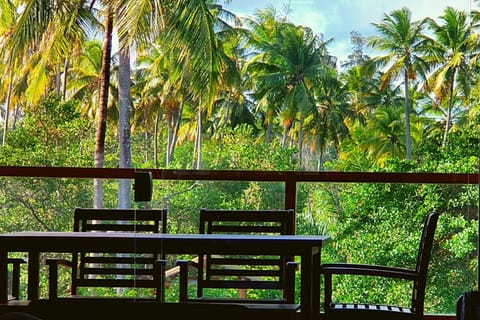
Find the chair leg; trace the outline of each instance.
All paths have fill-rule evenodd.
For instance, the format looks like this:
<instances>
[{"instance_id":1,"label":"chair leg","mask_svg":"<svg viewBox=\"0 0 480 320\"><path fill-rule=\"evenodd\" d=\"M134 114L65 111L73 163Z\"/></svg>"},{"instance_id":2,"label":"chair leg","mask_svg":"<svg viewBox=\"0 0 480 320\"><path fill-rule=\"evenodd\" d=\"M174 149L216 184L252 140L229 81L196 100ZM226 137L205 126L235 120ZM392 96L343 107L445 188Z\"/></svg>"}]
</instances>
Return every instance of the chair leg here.
<instances>
[{"instance_id":1,"label":"chair leg","mask_svg":"<svg viewBox=\"0 0 480 320\"><path fill-rule=\"evenodd\" d=\"M49 294L49 299L53 300L58 298L58 286L57 282L58 276L58 268L57 264L53 263L48 263L48 261L47 261L49 268L49 274L48 285L49 291L48 296Z\"/></svg>"},{"instance_id":2,"label":"chair leg","mask_svg":"<svg viewBox=\"0 0 480 320\"><path fill-rule=\"evenodd\" d=\"M325 274L324 277L324 288L325 292L324 299L324 311L326 316L328 316L331 307L332 299L332 274Z\"/></svg>"},{"instance_id":3,"label":"chair leg","mask_svg":"<svg viewBox=\"0 0 480 320\"><path fill-rule=\"evenodd\" d=\"M155 263L155 269L156 269L154 274L155 278L155 282L157 283L156 294L156 299L160 301L160 302L164 302L165 300L165 272L166 260L157 260Z\"/></svg>"},{"instance_id":4,"label":"chair leg","mask_svg":"<svg viewBox=\"0 0 480 320\"><path fill-rule=\"evenodd\" d=\"M287 303L295 303L295 273L298 269L298 263L291 261L292 262L287 262L286 267L284 298Z\"/></svg>"},{"instance_id":5,"label":"chair leg","mask_svg":"<svg viewBox=\"0 0 480 320\"><path fill-rule=\"evenodd\" d=\"M20 265L16 263L13 265L12 278L12 295L17 301L20 297Z\"/></svg>"},{"instance_id":6,"label":"chair leg","mask_svg":"<svg viewBox=\"0 0 480 320\"><path fill-rule=\"evenodd\" d=\"M182 302L188 301L188 267L189 261L183 260L179 260L176 264L180 267L179 278L179 301Z\"/></svg>"}]
</instances>

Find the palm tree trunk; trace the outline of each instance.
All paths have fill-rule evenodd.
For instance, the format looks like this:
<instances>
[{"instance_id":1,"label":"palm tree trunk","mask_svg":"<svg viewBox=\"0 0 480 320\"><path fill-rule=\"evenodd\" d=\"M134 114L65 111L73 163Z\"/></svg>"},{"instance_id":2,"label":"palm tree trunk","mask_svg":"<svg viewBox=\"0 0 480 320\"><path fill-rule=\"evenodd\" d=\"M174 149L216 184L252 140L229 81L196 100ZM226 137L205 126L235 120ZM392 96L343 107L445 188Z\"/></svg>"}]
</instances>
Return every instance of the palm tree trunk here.
<instances>
[{"instance_id":1,"label":"palm tree trunk","mask_svg":"<svg viewBox=\"0 0 480 320\"><path fill-rule=\"evenodd\" d=\"M282 142L282 148L285 149L286 149L288 140L289 128L287 125L284 125L284 128Z\"/></svg>"},{"instance_id":2,"label":"palm tree trunk","mask_svg":"<svg viewBox=\"0 0 480 320\"><path fill-rule=\"evenodd\" d=\"M175 120L173 119L177 117L174 117L173 112L169 111L168 110L166 115L167 121L167 138L166 159L166 163L167 167L170 165L173 160L173 156L172 152L173 148L174 132L176 124Z\"/></svg>"},{"instance_id":3,"label":"palm tree trunk","mask_svg":"<svg viewBox=\"0 0 480 320\"><path fill-rule=\"evenodd\" d=\"M120 155L119 168L131 168L131 134L130 123L131 105L130 82L130 74L131 76L129 46L125 46L123 43L123 39L120 39L119 68L119 135ZM118 193L119 208L131 208L131 179L120 179L119 182L119 195Z\"/></svg>"},{"instance_id":4,"label":"palm tree trunk","mask_svg":"<svg viewBox=\"0 0 480 320\"><path fill-rule=\"evenodd\" d=\"M113 23L113 14L111 4L107 8L105 27L105 36L103 45L102 64L102 79L100 91L100 101L97 116L97 122L95 146L95 168L103 168L104 163L105 149L106 122L110 79L110 69L112 45ZM94 179L94 208L103 208L103 183L102 179Z\"/></svg>"},{"instance_id":5,"label":"palm tree trunk","mask_svg":"<svg viewBox=\"0 0 480 320\"><path fill-rule=\"evenodd\" d=\"M61 90L61 73L62 71L60 65L57 65L56 82L56 95L59 96L60 96Z\"/></svg>"},{"instance_id":6,"label":"palm tree trunk","mask_svg":"<svg viewBox=\"0 0 480 320\"><path fill-rule=\"evenodd\" d=\"M198 108L197 117L197 130L195 148L196 162L195 169L197 170L201 170L202 154L202 118L201 103L200 103Z\"/></svg>"},{"instance_id":7,"label":"palm tree trunk","mask_svg":"<svg viewBox=\"0 0 480 320\"><path fill-rule=\"evenodd\" d=\"M405 110L406 132L406 146L407 160L411 160L412 155L411 148L411 137L410 116L410 105L409 84L409 80L407 71L405 71L404 78L405 101Z\"/></svg>"},{"instance_id":8,"label":"palm tree trunk","mask_svg":"<svg viewBox=\"0 0 480 320\"><path fill-rule=\"evenodd\" d=\"M159 169L159 157L158 142L159 126L160 116L160 112L157 112L155 117L154 134L154 158L155 168Z\"/></svg>"},{"instance_id":9,"label":"palm tree trunk","mask_svg":"<svg viewBox=\"0 0 480 320\"><path fill-rule=\"evenodd\" d=\"M303 161L303 149L304 131L304 117L303 113L300 114L299 133L298 145L299 151L299 163L300 167L302 167Z\"/></svg>"},{"instance_id":10,"label":"palm tree trunk","mask_svg":"<svg viewBox=\"0 0 480 320\"><path fill-rule=\"evenodd\" d=\"M169 136L167 151L167 166L170 165L174 158L174 154L176 145L178 138L178 134L180 129L181 121L183 113L183 102L181 102L177 113L175 117L175 121L173 126L172 127L172 136L170 141L170 137Z\"/></svg>"},{"instance_id":11,"label":"palm tree trunk","mask_svg":"<svg viewBox=\"0 0 480 320\"><path fill-rule=\"evenodd\" d=\"M273 131L273 127L271 123L270 123L267 125L265 137L265 141L267 146L271 144L273 134L272 131Z\"/></svg>"},{"instance_id":12,"label":"palm tree trunk","mask_svg":"<svg viewBox=\"0 0 480 320\"><path fill-rule=\"evenodd\" d=\"M145 129L144 136L144 161L146 164L149 160L149 138L150 134L148 129L148 123L147 119L144 119L144 125Z\"/></svg>"},{"instance_id":13,"label":"palm tree trunk","mask_svg":"<svg viewBox=\"0 0 480 320\"><path fill-rule=\"evenodd\" d=\"M446 146L448 134L451 126L452 119L452 112L454 100L454 90L455 74L455 70L453 70L452 73L452 78L449 85L449 101L447 109L447 115L444 134L442 142L442 148Z\"/></svg>"},{"instance_id":14,"label":"palm tree trunk","mask_svg":"<svg viewBox=\"0 0 480 320\"><path fill-rule=\"evenodd\" d=\"M317 169L318 172L323 171L324 155L323 150L323 148L320 152L318 160Z\"/></svg>"},{"instance_id":15,"label":"palm tree trunk","mask_svg":"<svg viewBox=\"0 0 480 320\"><path fill-rule=\"evenodd\" d=\"M11 66L10 71L9 82L7 96L5 107L5 111L4 124L2 142L2 146L5 146L9 123L10 111L11 98L13 91L13 66Z\"/></svg>"},{"instance_id":16,"label":"palm tree trunk","mask_svg":"<svg viewBox=\"0 0 480 320\"><path fill-rule=\"evenodd\" d=\"M68 58L65 59L64 68L63 81L62 86L63 84L62 92L62 96L64 101L66 98L67 86L68 74L69 66L69 62Z\"/></svg>"},{"instance_id":17,"label":"palm tree trunk","mask_svg":"<svg viewBox=\"0 0 480 320\"><path fill-rule=\"evenodd\" d=\"M13 117L12 130L15 130L16 128L17 120L18 120L21 108L21 105L19 104L17 104L15 108L14 114Z\"/></svg>"}]
</instances>

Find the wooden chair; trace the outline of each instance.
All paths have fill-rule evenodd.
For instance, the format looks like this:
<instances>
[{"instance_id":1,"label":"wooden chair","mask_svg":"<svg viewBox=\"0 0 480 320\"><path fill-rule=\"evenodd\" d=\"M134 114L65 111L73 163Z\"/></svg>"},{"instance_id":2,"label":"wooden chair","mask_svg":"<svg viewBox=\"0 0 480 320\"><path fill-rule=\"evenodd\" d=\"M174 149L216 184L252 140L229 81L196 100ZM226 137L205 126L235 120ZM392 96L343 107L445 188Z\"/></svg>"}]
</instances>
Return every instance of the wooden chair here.
<instances>
[{"instance_id":1,"label":"wooden chair","mask_svg":"<svg viewBox=\"0 0 480 320\"><path fill-rule=\"evenodd\" d=\"M346 264L335 263L322 265L322 272L325 278L325 319L394 319L414 319L419 320L423 319L424 309L424 302L428 268L433 243L434 235L439 215L438 213L432 213L426 217L423 230L417 258L416 268L413 270L382 266L370 265ZM411 300L411 304L409 307L378 305L374 304L348 303L332 302L332 275L345 275L374 276L408 280L413 283L413 288Z\"/></svg>"},{"instance_id":2,"label":"wooden chair","mask_svg":"<svg viewBox=\"0 0 480 320\"><path fill-rule=\"evenodd\" d=\"M291 257L279 256L275 257L259 256L226 256L200 255L195 266L198 270L197 275L197 296L193 298L188 297L188 265L192 265L191 261L177 261L180 268L180 301L232 302L254 304L290 304L294 309L299 307L294 305L295 289L295 272L298 266ZM212 234L224 233L235 234L258 234L283 235L295 233L295 219L293 210L261 210L257 211L237 210L218 210L200 209L200 224L199 233ZM250 299L245 296L248 289L261 290L276 290L279 296L271 299ZM215 298L206 294L206 289L233 289L240 294L237 298Z\"/></svg>"},{"instance_id":3,"label":"wooden chair","mask_svg":"<svg viewBox=\"0 0 480 320\"><path fill-rule=\"evenodd\" d=\"M71 267L71 296L77 295L79 287L126 288L155 288L155 299L164 301L164 268L165 258L161 253L153 255L133 252L117 253L90 253L86 247L86 252L73 252L72 260L58 259L48 259L47 263L49 267L49 299L56 299L58 295L58 265ZM76 208L74 215L74 232L112 232L167 233L167 209L144 209L140 210L130 209L96 209Z\"/></svg>"}]
</instances>

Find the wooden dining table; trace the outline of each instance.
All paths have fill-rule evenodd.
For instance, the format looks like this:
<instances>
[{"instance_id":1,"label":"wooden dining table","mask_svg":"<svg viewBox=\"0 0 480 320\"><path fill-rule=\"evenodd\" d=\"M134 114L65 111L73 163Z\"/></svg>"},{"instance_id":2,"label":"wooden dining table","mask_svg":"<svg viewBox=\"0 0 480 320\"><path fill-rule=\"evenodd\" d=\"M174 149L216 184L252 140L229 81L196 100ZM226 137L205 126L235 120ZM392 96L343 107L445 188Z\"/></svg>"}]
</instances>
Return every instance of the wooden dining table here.
<instances>
[{"instance_id":1,"label":"wooden dining table","mask_svg":"<svg viewBox=\"0 0 480 320\"><path fill-rule=\"evenodd\" d=\"M31 300L39 298L40 266L40 253L68 253L88 250L90 252L116 252L123 253L134 252L164 254L226 254L249 255L257 254L295 256L300 258L301 286L300 301L302 319L313 319L318 316L320 307L320 282L321 248L329 236L280 235L282 236L256 235L192 234L139 234L115 232L108 233L92 232L14 232L0 234L0 303L8 301L8 269L7 260L9 253L18 252L28 253L28 280L27 299Z\"/></svg>"}]
</instances>

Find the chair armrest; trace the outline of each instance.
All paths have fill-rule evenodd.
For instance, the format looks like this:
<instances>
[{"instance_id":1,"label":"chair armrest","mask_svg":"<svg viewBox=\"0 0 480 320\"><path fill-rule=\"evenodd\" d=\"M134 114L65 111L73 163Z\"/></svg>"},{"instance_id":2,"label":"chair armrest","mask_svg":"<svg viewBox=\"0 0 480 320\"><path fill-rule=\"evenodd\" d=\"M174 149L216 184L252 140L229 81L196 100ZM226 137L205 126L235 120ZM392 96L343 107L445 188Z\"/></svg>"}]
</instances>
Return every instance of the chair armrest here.
<instances>
[{"instance_id":1,"label":"chair armrest","mask_svg":"<svg viewBox=\"0 0 480 320\"><path fill-rule=\"evenodd\" d=\"M22 258L7 258L7 263L12 265L13 266L12 275L12 295L13 299L18 300L20 296L20 265L26 263L26 260Z\"/></svg>"},{"instance_id":2,"label":"chair armrest","mask_svg":"<svg viewBox=\"0 0 480 320\"><path fill-rule=\"evenodd\" d=\"M73 268L73 264L70 260L57 258L46 259L46 264L48 265L49 271L48 285L49 291L49 299L57 299L58 297L58 266L63 266Z\"/></svg>"},{"instance_id":3,"label":"chair armrest","mask_svg":"<svg viewBox=\"0 0 480 320\"><path fill-rule=\"evenodd\" d=\"M374 265L352 264L332 263L334 264L323 264L321 267L321 273L325 275L339 274L348 275L380 276L385 277L401 279L410 280L414 280L418 277L418 273L416 271L407 269L391 267Z\"/></svg>"},{"instance_id":4,"label":"chair armrest","mask_svg":"<svg viewBox=\"0 0 480 320\"><path fill-rule=\"evenodd\" d=\"M418 273L412 270L392 267L371 265L355 264L331 263L321 265L321 272L324 276L324 306L327 313L332 302L332 275L348 275L371 276L385 277L398 279L411 280L418 278Z\"/></svg>"}]
</instances>

